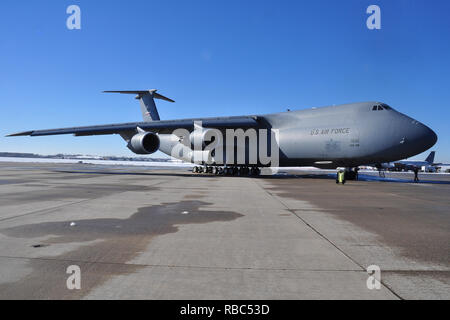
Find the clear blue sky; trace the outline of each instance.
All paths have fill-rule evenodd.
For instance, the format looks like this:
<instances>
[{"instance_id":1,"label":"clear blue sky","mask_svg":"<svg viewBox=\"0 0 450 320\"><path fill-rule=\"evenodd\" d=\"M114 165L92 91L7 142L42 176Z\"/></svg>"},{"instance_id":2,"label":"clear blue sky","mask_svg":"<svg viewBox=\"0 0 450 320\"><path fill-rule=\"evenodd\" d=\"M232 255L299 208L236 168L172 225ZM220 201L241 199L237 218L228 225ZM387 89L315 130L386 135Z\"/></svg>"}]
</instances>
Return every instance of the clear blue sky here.
<instances>
[{"instance_id":1,"label":"clear blue sky","mask_svg":"<svg viewBox=\"0 0 450 320\"><path fill-rule=\"evenodd\" d=\"M44 153L76 153L106 155L131 155L120 136L79 137L63 136L31 138L4 138L5 134L24 130L135 121L141 120L138 102L130 96L100 94L102 90L158 88L162 94L177 100L175 104L159 101L159 111L162 119L267 113L318 106L370 100L382 101L430 126L439 136L436 161L450 162L450 112L448 106L450 99L450 1L391 0L387 1L229 1L210 0L174 1L86 1L19 1L3 0L0 5L0 151L10 151ZM67 30L66 25L66 8L73 3L79 5L82 13L82 30ZM366 26L366 9L372 3L381 7L382 30L368 30Z\"/></svg>"}]
</instances>

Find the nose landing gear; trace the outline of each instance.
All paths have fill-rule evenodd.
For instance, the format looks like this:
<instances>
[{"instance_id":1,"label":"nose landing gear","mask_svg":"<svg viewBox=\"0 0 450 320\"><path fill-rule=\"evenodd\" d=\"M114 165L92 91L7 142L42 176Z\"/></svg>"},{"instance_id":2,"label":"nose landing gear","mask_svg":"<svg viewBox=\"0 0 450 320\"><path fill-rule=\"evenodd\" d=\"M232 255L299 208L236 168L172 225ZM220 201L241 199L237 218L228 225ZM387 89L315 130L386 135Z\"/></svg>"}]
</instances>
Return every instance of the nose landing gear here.
<instances>
[{"instance_id":1,"label":"nose landing gear","mask_svg":"<svg viewBox=\"0 0 450 320\"><path fill-rule=\"evenodd\" d=\"M342 182L342 184L345 184L345 181L350 180L358 180L359 176L359 168L357 167L352 168L348 167L349 168L345 168L345 170L341 170L341 169L337 171L337 175L336 182L338 183L340 173L344 174L343 175L341 178Z\"/></svg>"}]
</instances>

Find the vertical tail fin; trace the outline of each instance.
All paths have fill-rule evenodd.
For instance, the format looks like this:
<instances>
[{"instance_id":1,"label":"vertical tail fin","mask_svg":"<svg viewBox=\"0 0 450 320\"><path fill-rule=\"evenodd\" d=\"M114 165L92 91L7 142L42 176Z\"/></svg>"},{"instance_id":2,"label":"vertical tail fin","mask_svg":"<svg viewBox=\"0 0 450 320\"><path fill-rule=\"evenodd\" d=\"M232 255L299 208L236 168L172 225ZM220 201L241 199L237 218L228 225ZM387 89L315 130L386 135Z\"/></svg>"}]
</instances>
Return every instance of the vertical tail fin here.
<instances>
[{"instance_id":1,"label":"vertical tail fin","mask_svg":"<svg viewBox=\"0 0 450 320\"><path fill-rule=\"evenodd\" d=\"M432 151L425 160L425 162L429 163L430 164L434 163L435 151Z\"/></svg>"},{"instance_id":2,"label":"vertical tail fin","mask_svg":"<svg viewBox=\"0 0 450 320\"><path fill-rule=\"evenodd\" d=\"M154 99L159 99L171 102L176 102L170 99L157 93L155 88L151 90L147 90L125 91L102 91L105 93L110 93L133 94L137 94L136 98L140 101L141 110L144 121L159 121L160 119L156 106Z\"/></svg>"}]
</instances>

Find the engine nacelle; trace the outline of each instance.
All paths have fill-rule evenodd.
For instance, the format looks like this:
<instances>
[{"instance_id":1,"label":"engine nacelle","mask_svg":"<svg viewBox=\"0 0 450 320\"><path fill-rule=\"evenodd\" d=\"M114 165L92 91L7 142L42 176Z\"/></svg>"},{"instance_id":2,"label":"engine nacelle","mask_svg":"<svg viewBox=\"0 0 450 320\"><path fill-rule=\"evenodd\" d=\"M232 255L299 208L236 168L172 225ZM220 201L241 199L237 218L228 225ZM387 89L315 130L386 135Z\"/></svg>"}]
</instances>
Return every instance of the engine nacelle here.
<instances>
[{"instance_id":1,"label":"engine nacelle","mask_svg":"<svg viewBox=\"0 0 450 320\"><path fill-rule=\"evenodd\" d=\"M183 144L181 137L174 134L159 134L158 136L160 140L160 151L173 157L184 161L193 163L202 164L206 162L213 163L215 162L214 158L211 153L211 150L206 151L202 150L192 150L190 146Z\"/></svg>"},{"instance_id":2,"label":"engine nacelle","mask_svg":"<svg viewBox=\"0 0 450 320\"><path fill-rule=\"evenodd\" d=\"M154 133L150 132L143 132L135 135L131 138L127 146L131 151L137 154L151 154L159 150L160 142L159 136Z\"/></svg>"}]
</instances>

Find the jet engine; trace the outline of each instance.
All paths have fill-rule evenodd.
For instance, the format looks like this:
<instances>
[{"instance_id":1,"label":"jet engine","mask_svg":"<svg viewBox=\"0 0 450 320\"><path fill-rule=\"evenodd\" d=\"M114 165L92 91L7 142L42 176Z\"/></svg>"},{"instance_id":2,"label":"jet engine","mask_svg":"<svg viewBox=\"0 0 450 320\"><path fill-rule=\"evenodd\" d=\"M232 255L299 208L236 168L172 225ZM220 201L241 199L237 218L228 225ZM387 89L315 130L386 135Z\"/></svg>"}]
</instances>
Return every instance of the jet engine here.
<instances>
[{"instance_id":1,"label":"jet engine","mask_svg":"<svg viewBox=\"0 0 450 320\"><path fill-rule=\"evenodd\" d=\"M141 132L133 136L129 141L127 147L133 152L137 154L151 154L158 151L160 144L160 140L157 134L150 132Z\"/></svg>"}]
</instances>

